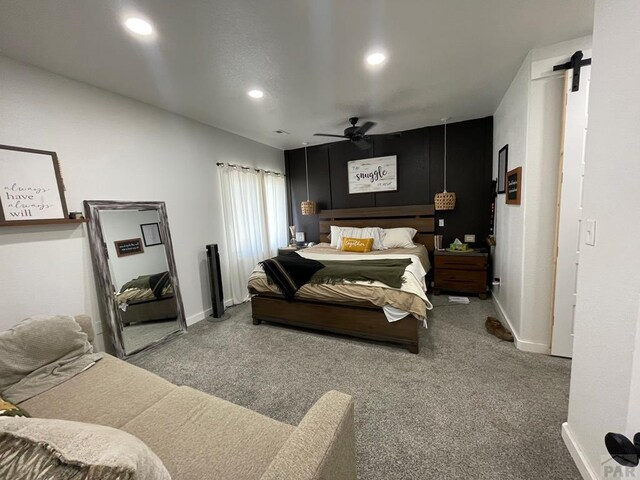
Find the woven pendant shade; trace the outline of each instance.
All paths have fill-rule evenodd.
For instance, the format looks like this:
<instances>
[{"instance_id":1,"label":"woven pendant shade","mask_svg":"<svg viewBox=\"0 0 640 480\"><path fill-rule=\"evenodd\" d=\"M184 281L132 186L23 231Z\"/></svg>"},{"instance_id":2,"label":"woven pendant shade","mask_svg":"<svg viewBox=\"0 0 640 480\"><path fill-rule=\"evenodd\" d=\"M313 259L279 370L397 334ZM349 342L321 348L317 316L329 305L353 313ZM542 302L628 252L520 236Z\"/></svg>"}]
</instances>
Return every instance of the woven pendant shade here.
<instances>
[{"instance_id":1,"label":"woven pendant shade","mask_svg":"<svg viewBox=\"0 0 640 480\"><path fill-rule=\"evenodd\" d=\"M302 201L300 205L301 207L301 211L302 215L312 215L316 214L316 202L311 201L307 200L308 201Z\"/></svg>"},{"instance_id":2,"label":"woven pendant shade","mask_svg":"<svg viewBox=\"0 0 640 480\"><path fill-rule=\"evenodd\" d=\"M303 216L316 214L316 202L309 200L309 194L308 171L307 153L307 149L308 141L303 143L305 150L305 166L306 180L307 200L301 202L300 206L301 208L301 212Z\"/></svg>"},{"instance_id":3,"label":"woven pendant shade","mask_svg":"<svg viewBox=\"0 0 640 480\"><path fill-rule=\"evenodd\" d=\"M436 211L451 210L455 209L456 195L454 192L447 192L446 186L447 174L447 122L448 118L443 118L444 126L444 191L440 193L435 194L434 199L434 207Z\"/></svg>"},{"instance_id":4,"label":"woven pendant shade","mask_svg":"<svg viewBox=\"0 0 640 480\"><path fill-rule=\"evenodd\" d=\"M453 192L445 192L447 191L441 193L437 193L434 198L435 210L452 210L455 208L456 198L456 194Z\"/></svg>"}]
</instances>

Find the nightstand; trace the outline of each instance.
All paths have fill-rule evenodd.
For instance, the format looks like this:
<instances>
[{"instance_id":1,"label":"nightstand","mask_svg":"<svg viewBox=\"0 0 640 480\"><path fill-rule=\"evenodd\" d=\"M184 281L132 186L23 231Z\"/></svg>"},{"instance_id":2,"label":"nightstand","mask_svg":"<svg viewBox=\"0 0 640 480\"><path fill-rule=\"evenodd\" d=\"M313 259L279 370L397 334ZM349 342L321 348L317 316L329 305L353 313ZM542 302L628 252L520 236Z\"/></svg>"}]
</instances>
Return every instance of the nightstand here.
<instances>
[{"instance_id":1,"label":"nightstand","mask_svg":"<svg viewBox=\"0 0 640 480\"><path fill-rule=\"evenodd\" d=\"M445 251L434 251L434 294L439 295L442 290L464 293L471 293L478 294L481 299L487 299L487 281L488 253L482 250L464 253Z\"/></svg>"}]
</instances>

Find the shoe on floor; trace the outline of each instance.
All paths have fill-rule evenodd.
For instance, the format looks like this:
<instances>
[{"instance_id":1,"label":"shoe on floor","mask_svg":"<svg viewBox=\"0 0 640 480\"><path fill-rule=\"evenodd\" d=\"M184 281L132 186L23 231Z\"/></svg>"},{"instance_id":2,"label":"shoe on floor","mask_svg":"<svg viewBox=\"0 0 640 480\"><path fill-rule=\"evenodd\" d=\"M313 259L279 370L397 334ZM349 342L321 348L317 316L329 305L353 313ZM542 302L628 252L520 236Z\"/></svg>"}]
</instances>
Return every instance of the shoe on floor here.
<instances>
[{"instance_id":1,"label":"shoe on floor","mask_svg":"<svg viewBox=\"0 0 640 480\"><path fill-rule=\"evenodd\" d=\"M498 319L494 317L488 316L485 325L487 332L493 335L502 340L510 342L514 342L514 337L501 323Z\"/></svg>"}]
</instances>

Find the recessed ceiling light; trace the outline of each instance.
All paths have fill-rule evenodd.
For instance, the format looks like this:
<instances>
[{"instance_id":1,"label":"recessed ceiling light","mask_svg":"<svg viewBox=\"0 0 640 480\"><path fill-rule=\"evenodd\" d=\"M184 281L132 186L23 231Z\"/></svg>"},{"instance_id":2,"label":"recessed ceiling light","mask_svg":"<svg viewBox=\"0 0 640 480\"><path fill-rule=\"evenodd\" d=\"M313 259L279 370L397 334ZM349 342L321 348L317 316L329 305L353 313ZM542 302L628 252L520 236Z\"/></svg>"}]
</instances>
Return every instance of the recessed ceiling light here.
<instances>
[{"instance_id":1,"label":"recessed ceiling light","mask_svg":"<svg viewBox=\"0 0 640 480\"><path fill-rule=\"evenodd\" d=\"M385 62L386 58L385 54L381 52L370 53L366 58L366 60L369 65L379 65Z\"/></svg>"},{"instance_id":2,"label":"recessed ceiling light","mask_svg":"<svg viewBox=\"0 0 640 480\"><path fill-rule=\"evenodd\" d=\"M257 89L253 89L248 92L248 94L251 98L258 99L262 98L264 96L264 92L261 90Z\"/></svg>"},{"instance_id":3,"label":"recessed ceiling light","mask_svg":"<svg viewBox=\"0 0 640 480\"><path fill-rule=\"evenodd\" d=\"M151 24L145 20L135 17L128 17L125 22L125 26L131 31L136 34L141 35L147 36L153 34L153 28Z\"/></svg>"}]
</instances>

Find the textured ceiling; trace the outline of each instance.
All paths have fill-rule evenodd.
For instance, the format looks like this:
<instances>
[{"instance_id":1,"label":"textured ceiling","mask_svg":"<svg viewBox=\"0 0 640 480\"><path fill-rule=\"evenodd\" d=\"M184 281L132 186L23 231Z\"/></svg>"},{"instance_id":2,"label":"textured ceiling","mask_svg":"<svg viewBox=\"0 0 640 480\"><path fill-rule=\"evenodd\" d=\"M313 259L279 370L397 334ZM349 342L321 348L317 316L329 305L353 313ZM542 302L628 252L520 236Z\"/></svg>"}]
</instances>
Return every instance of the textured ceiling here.
<instances>
[{"instance_id":1,"label":"textured ceiling","mask_svg":"<svg viewBox=\"0 0 640 480\"><path fill-rule=\"evenodd\" d=\"M380 122L370 133L380 133L434 124L447 115L453 121L492 115L529 49L590 34L593 20L593 0L226 0L0 0L0 52L7 56L148 103L279 148L296 148L305 140L322 141L310 136L315 132L341 133L351 115ZM122 19L129 15L141 16L153 22L157 33L152 40L136 38L122 28ZM373 72L364 66L364 55L379 46L390 56L384 68ZM246 91L257 86L266 92L260 102L247 98ZM272 133L279 128L292 133L286 137Z\"/></svg>"}]
</instances>

